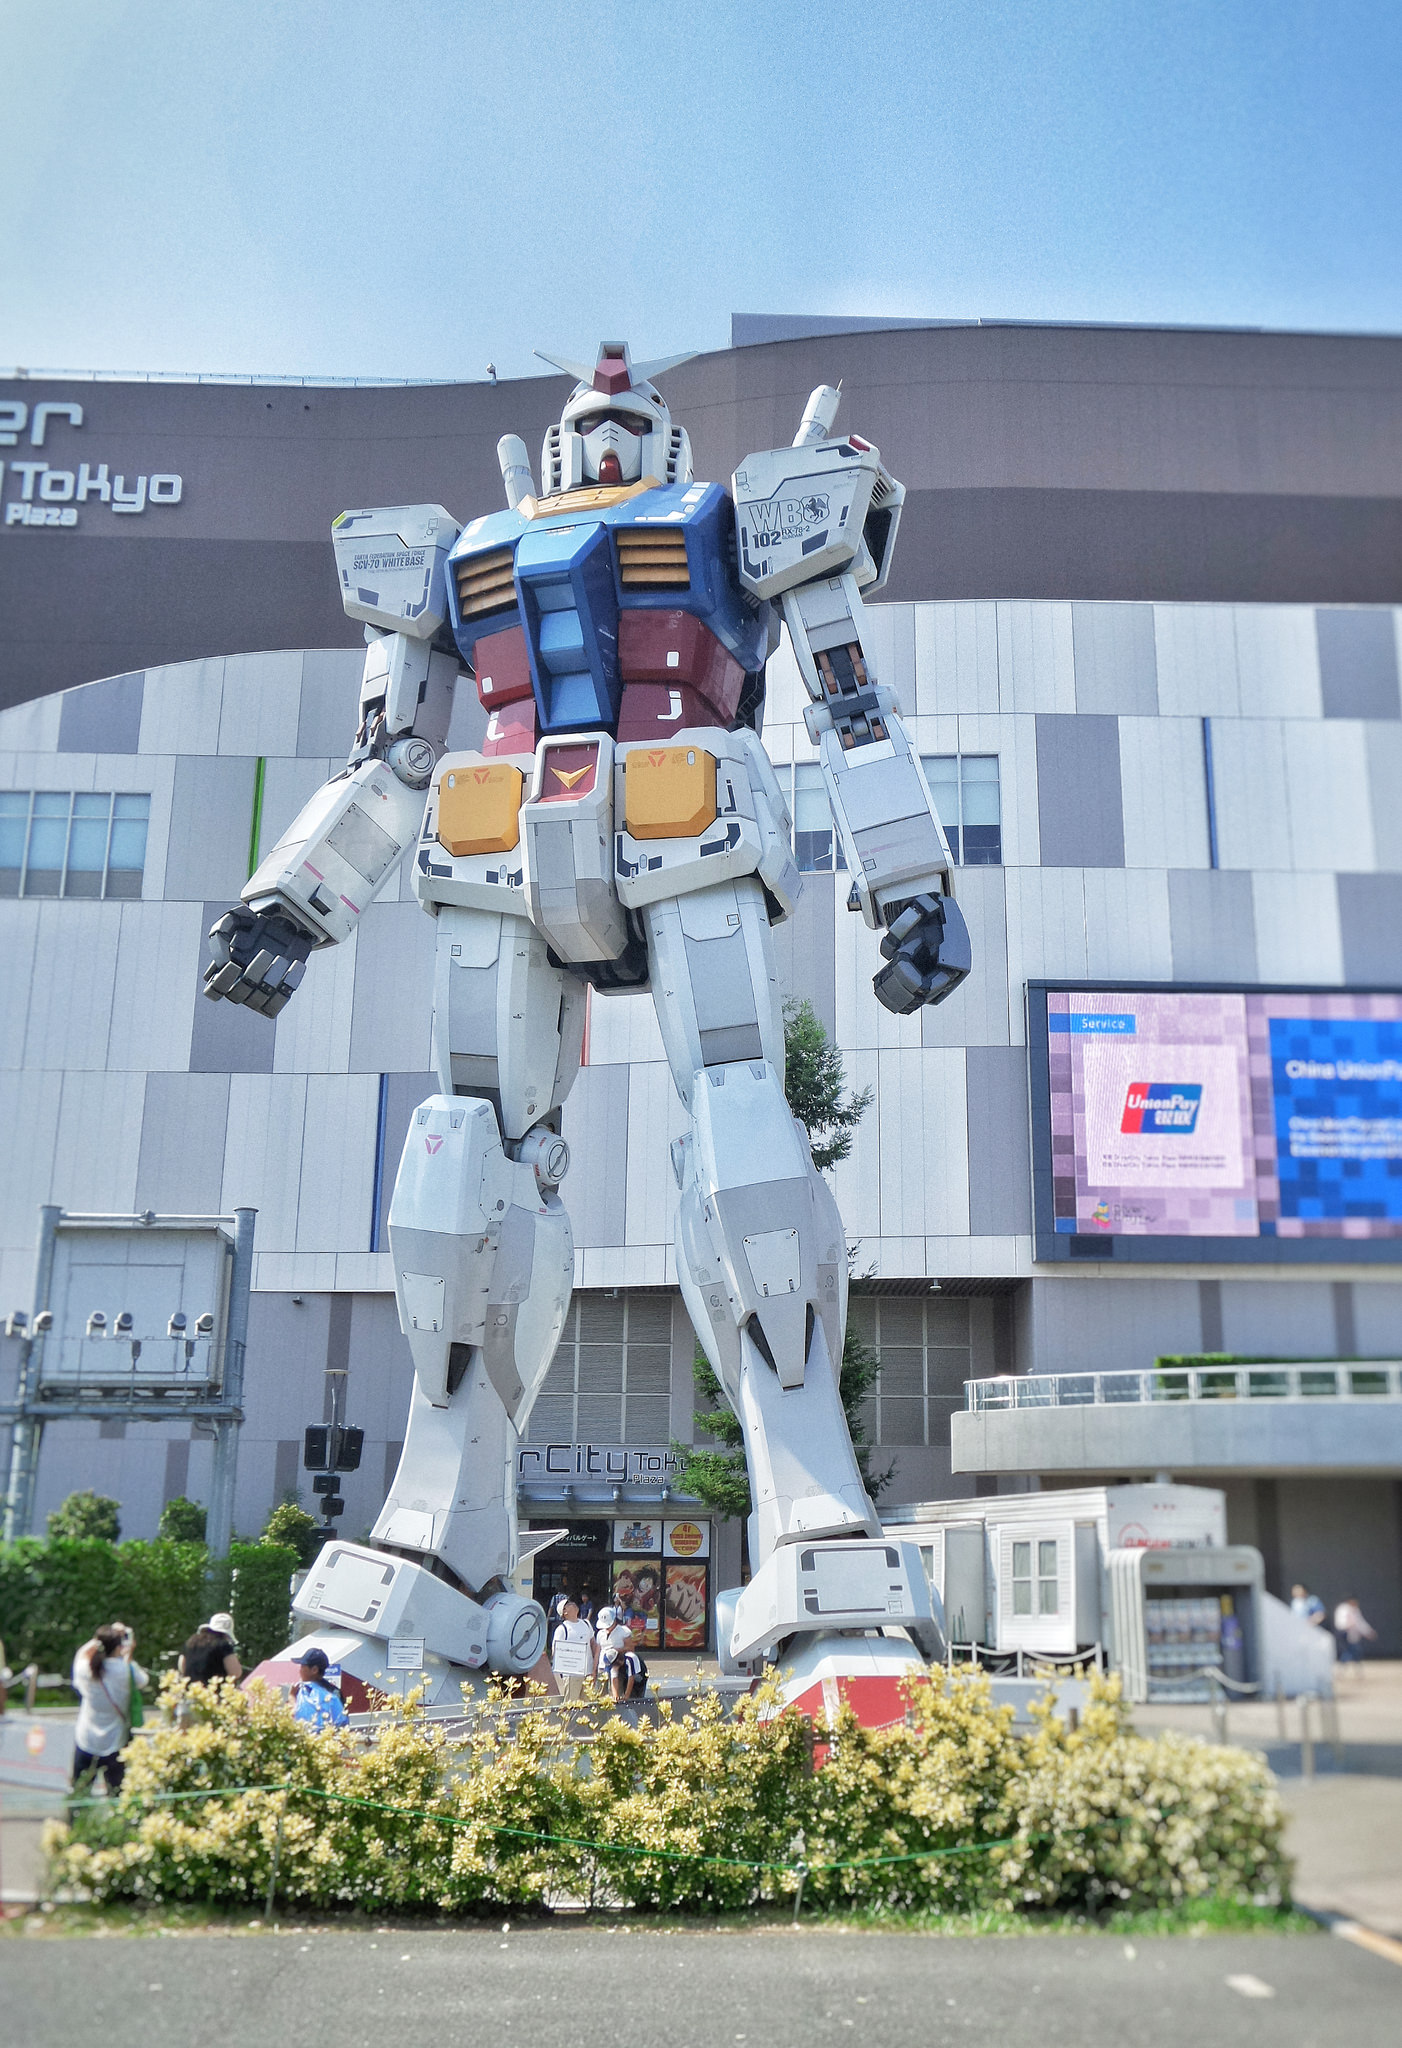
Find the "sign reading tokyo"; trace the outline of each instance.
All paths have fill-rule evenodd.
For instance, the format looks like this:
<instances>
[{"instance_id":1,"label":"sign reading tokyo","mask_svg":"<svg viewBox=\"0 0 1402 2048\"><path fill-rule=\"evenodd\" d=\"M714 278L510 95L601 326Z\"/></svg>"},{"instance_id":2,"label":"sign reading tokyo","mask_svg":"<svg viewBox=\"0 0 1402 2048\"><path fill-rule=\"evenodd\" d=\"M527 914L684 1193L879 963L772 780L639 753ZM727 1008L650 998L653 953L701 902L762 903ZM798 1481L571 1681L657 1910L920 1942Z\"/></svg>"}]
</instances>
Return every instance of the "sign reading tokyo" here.
<instances>
[{"instance_id":1,"label":"sign reading tokyo","mask_svg":"<svg viewBox=\"0 0 1402 2048\"><path fill-rule=\"evenodd\" d=\"M4 498L4 527L77 528L82 507L115 515L140 516L152 507L177 506L183 499L183 476L168 472L111 472L107 463L84 460L63 467L57 442L49 455L0 458L0 492ZM46 449L52 427L77 431L84 426L84 407L73 401L27 403L16 399L0 401L0 448Z\"/></svg>"},{"instance_id":2,"label":"sign reading tokyo","mask_svg":"<svg viewBox=\"0 0 1402 2048\"><path fill-rule=\"evenodd\" d=\"M1073 1237L1080 1252L1095 1238L1402 1240L1402 993L1049 990L1045 991L1048 1128L1041 1136L1046 1163L1039 1178L1039 1240Z\"/></svg>"}]
</instances>

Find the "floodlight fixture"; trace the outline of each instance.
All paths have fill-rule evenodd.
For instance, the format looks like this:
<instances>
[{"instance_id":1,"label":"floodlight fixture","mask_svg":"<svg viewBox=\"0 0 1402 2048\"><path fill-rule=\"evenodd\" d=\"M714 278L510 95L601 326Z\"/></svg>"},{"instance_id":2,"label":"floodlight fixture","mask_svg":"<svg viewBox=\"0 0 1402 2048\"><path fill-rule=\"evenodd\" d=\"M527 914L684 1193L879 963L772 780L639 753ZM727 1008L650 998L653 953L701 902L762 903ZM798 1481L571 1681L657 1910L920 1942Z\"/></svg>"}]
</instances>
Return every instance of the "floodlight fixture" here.
<instances>
[{"instance_id":1,"label":"floodlight fixture","mask_svg":"<svg viewBox=\"0 0 1402 2048\"><path fill-rule=\"evenodd\" d=\"M197 1337L209 1337L213 1335L214 1327L214 1317L212 1312L206 1311L198 1317L195 1326L195 1333Z\"/></svg>"},{"instance_id":2,"label":"floodlight fixture","mask_svg":"<svg viewBox=\"0 0 1402 2048\"><path fill-rule=\"evenodd\" d=\"M185 1313L181 1311L176 1311L169 1317L167 1327L167 1336L171 1338L184 1338L188 1325L188 1319Z\"/></svg>"},{"instance_id":3,"label":"floodlight fixture","mask_svg":"<svg viewBox=\"0 0 1402 2048\"><path fill-rule=\"evenodd\" d=\"M4 1333L7 1338L23 1338L27 1333L28 1318L25 1312L17 1310L13 1312L7 1317L4 1328Z\"/></svg>"},{"instance_id":4,"label":"floodlight fixture","mask_svg":"<svg viewBox=\"0 0 1402 2048\"><path fill-rule=\"evenodd\" d=\"M118 1337L129 1338L133 1335L134 1323L132 1312L122 1311L115 1317L114 1335Z\"/></svg>"},{"instance_id":5,"label":"floodlight fixture","mask_svg":"<svg viewBox=\"0 0 1402 2048\"><path fill-rule=\"evenodd\" d=\"M37 1313L34 1325L34 1335L39 1336L47 1335L52 1331L54 1318L51 1310L46 1309Z\"/></svg>"},{"instance_id":6,"label":"floodlight fixture","mask_svg":"<svg viewBox=\"0 0 1402 2048\"><path fill-rule=\"evenodd\" d=\"M106 1314L97 1309L89 1314L86 1324L86 1335L90 1338L103 1338L108 1334Z\"/></svg>"}]
</instances>

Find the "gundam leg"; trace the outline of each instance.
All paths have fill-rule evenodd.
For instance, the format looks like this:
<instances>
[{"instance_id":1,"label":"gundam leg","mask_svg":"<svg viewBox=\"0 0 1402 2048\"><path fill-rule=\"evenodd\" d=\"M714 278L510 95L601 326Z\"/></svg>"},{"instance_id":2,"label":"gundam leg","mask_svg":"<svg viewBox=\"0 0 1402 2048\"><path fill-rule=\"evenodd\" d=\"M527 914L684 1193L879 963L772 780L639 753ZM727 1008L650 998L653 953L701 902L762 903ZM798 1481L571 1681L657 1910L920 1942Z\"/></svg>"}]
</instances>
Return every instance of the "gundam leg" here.
<instances>
[{"instance_id":1,"label":"gundam leg","mask_svg":"<svg viewBox=\"0 0 1402 2048\"><path fill-rule=\"evenodd\" d=\"M886 1543L861 1476L838 1391L847 1296L844 1230L834 1198L813 1165L807 1138L785 1098L783 1035L765 892L750 875L657 903L645 911L653 996L675 1084L691 1114L691 1132L678 1149L677 1263L681 1288L699 1337L742 1427L753 1496L752 1581L730 1609L723 1595L719 1614L732 1624L730 1641L717 1645L728 1663L785 1653L827 1630L896 1624L928 1638L929 1598L917 1556Z\"/></svg>"},{"instance_id":2,"label":"gundam leg","mask_svg":"<svg viewBox=\"0 0 1402 2048\"><path fill-rule=\"evenodd\" d=\"M371 1633L419 1637L452 1663L518 1673L532 1668L544 1647L544 1618L536 1604L505 1592L503 1583L519 1561L514 1479L517 1442L559 1340L573 1285L573 1237L556 1189L568 1166L568 1150L558 1133L559 1111L579 1064L585 995L581 983L550 965L545 939L524 917L444 905L438 915L435 1027L440 1092L419 1106L411 1120L390 1206L389 1231L399 1316L414 1360L414 1386L405 1444L391 1491L366 1547L329 1545L298 1599L297 1611L310 1619L351 1618L334 1585L358 1559L378 1567L386 1589Z\"/></svg>"},{"instance_id":3,"label":"gundam leg","mask_svg":"<svg viewBox=\"0 0 1402 2048\"><path fill-rule=\"evenodd\" d=\"M682 1148L682 1192L678 1218L678 1267L688 1310L743 1430L754 1495L754 1560L761 1563L778 1545L805 1537L875 1533L876 1523L854 1456L836 1384L846 1300L846 1262L841 1220L784 1095L782 1026L773 975L767 911L759 883L745 878L656 906L648 915L654 993L674 1079L691 1113L692 1129Z\"/></svg>"}]
</instances>

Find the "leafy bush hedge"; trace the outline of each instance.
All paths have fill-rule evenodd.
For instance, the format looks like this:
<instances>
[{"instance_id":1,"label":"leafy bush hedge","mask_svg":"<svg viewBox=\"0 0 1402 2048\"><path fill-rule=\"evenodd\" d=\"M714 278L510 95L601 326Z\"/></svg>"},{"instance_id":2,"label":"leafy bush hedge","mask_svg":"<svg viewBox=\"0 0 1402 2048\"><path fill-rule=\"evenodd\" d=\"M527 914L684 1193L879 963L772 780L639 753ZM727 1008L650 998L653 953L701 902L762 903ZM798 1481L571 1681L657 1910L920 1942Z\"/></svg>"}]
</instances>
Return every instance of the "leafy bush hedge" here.
<instances>
[{"instance_id":1,"label":"leafy bush hedge","mask_svg":"<svg viewBox=\"0 0 1402 2048\"><path fill-rule=\"evenodd\" d=\"M808 1723L755 1698L726 1719L713 1696L687 1714L637 1728L598 1705L572 1714L487 1705L465 1739L450 1741L411 1707L395 1714L369 1749L356 1754L333 1730L313 1736L269 1692L190 1695L193 1725L134 1745L122 1799L77 1812L72 1827L51 1824L48 1842L54 1884L100 1900L261 1902L276 1871L276 1896L295 1905L462 1911L546 1906L568 1896L652 1909L720 1910L791 1897L802 1878L806 1906L941 1910L1174 1906L1194 1899L1275 1905L1288 1893L1280 1804L1262 1758L1177 1737L1149 1740L1125 1732L1115 1691L1105 1687L1074 1733L1044 1714L1032 1736L1014 1734L1010 1709L993 1707L986 1677L935 1673L913 1683L907 1725L867 1731L844 1709L819 1769Z\"/></svg>"},{"instance_id":2,"label":"leafy bush hedge","mask_svg":"<svg viewBox=\"0 0 1402 2048\"><path fill-rule=\"evenodd\" d=\"M266 1543L231 1545L229 1557L212 1566L205 1545L160 1539L116 1544L100 1539L77 1541L28 1538L0 1546L0 1629L9 1662L16 1670L33 1661L45 1672L69 1673L74 1654L100 1624L119 1619L136 1629L138 1659L145 1667L159 1670L163 1657L176 1653L214 1607L232 1607L243 1662L250 1666L288 1643L290 1579L298 1564L295 1551Z\"/></svg>"},{"instance_id":3,"label":"leafy bush hedge","mask_svg":"<svg viewBox=\"0 0 1402 2048\"><path fill-rule=\"evenodd\" d=\"M136 1629L138 1658L146 1666L157 1664L163 1651L178 1648L206 1616L208 1560L204 1546L160 1540L116 1544L100 1539L74 1541L28 1538L0 1545L0 1627L10 1664L17 1669L31 1661L47 1672L68 1673L75 1652L100 1624L119 1619Z\"/></svg>"}]
</instances>

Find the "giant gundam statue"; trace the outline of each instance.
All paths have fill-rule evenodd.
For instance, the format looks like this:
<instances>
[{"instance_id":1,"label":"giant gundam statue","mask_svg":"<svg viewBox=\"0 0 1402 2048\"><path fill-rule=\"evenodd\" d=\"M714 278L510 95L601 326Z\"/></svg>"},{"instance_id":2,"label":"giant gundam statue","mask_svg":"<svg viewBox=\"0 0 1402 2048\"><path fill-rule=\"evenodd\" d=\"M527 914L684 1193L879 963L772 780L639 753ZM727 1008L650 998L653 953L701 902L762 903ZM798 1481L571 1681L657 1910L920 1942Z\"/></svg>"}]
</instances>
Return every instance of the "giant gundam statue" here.
<instances>
[{"instance_id":1,"label":"giant gundam statue","mask_svg":"<svg viewBox=\"0 0 1402 2048\"><path fill-rule=\"evenodd\" d=\"M344 511L331 528L343 604L368 641L357 729L347 765L303 809L214 928L204 993L277 1017L315 951L342 942L407 851L419 900L437 924L433 1035L439 1090L413 1113L388 1213L398 1312L415 1364L412 1406L396 1480L367 1544L332 1541L298 1595L295 1612L344 1672L372 1685L394 1636L422 1642L430 1699L451 1698L469 1674L531 1672L545 1647L544 1614L507 1584L522 1555L515 1507L516 1447L562 1331L574 1277L571 1229L557 1190L570 1162L560 1114L580 1063L586 992L650 991L690 1133L674 1146L677 1275L695 1329L742 1427L754 1502L749 1585L716 1601L719 1656L732 1671L780 1661L796 1692L811 1674L901 1668L936 1648L936 1621L916 1548L884 1539L854 1454L838 1390L848 1289L843 1220L784 1096L784 1042L771 936L799 895L787 806L760 740L766 663L787 626L852 890L850 904L881 937L875 995L898 1014L945 999L971 965L948 846L890 685L877 678L862 603L888 579L904 493L867 440L831 437L839 392L814 390L791 447L748 455L726 489L693 480L689 442L651 380L686 358L634 365L625 344L604 343L595 366L545 357L579 381L544 442L539 493L518 436L498 444L507 508L460 524L439 505ZM453 696L466 668L490 717L481 752L445 752Z\"/></svg>"}]
</instances>

